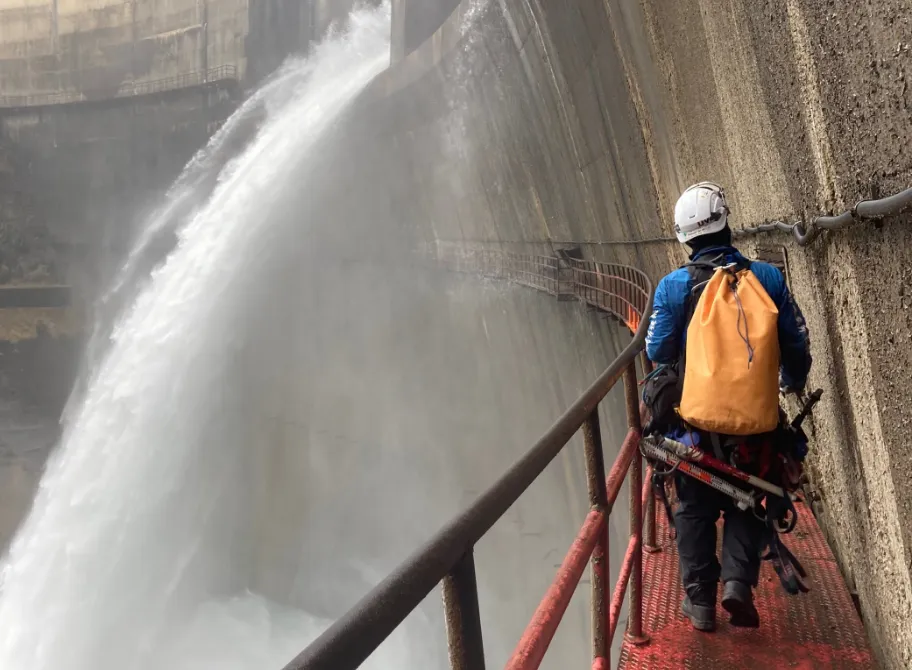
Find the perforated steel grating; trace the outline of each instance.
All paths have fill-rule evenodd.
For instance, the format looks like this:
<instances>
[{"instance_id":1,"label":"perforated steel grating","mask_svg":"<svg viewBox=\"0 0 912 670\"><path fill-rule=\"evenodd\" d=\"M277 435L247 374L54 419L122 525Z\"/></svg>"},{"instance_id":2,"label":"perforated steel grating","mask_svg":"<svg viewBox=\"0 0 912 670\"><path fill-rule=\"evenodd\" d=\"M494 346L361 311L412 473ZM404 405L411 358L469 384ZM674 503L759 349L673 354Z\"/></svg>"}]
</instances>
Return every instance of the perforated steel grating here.
<instances>
[{"instance_id":1,"label":"perforated steel grating","mask_svg":"<svg viewBox=\"0 0 912 670\"><path fill-rule=\"evenodd\" d=\"M679 582L678 559L663 516L658 514L661 553L644 555L644 629L650 637L650 643L640 648L624 643L619 666L622 670L739 669L851 669L876 668L862 625L836 563L813 516L805 505L798 504L799 522L796 530L784 540L809 573L811 593L789 597L781 587L771 565L764 563L759 586L755 594L761 617L761 629L755 630L734 628L728 624L727 612L718 607L718 631L708 634L695 631L679 611L683 593Z\"/></svg>"}]
</instances>

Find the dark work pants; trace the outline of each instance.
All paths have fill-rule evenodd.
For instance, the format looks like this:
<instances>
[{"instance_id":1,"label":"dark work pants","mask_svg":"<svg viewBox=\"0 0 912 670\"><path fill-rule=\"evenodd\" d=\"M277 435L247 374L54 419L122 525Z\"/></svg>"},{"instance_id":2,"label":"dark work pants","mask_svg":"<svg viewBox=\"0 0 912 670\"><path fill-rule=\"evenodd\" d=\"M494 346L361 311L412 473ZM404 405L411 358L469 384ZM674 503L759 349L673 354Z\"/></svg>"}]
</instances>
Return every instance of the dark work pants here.
<instances>
[{"instance_id":1,"label":"dark work pants","mask_svg":"<svg viewBox=\"0 0 912 670\"><path fill-rule=\"evenodd\" d=\"M755 587L758 581L761 558L761 554L766 544L767 529L764 523L756 518L752 512L739 510L731 498L688 476L678 473L675 477L679 504L675 514L675 524L683 587L687 590L688 586L698 584L715 585L720 579L724 582L735 580L744 582ZM725 513L724 523L721 567L716 555L717 534L715 525L721 513Z\"/></svg>"}]
</instances>

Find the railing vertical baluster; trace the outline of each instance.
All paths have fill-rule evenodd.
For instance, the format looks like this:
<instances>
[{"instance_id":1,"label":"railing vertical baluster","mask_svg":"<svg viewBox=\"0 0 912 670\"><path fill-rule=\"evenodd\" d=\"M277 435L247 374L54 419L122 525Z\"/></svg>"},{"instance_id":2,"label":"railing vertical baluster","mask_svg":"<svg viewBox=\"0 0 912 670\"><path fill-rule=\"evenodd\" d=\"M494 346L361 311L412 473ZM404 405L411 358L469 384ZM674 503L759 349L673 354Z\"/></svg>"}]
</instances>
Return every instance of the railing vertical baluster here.
<instances>
[{"instance_id":1,"label":"railing vertical baluster","mask_svg":"<svg viewBox=\"0 0 912 670\"><path fill-rule=\"evenodd\" d=\"M594 262L590 260L589 265L589 280L587 283L589 287L589 300L596 306L600 305L598 294L595 290L596 266Z\"/></svg>"},{"instance_id":2,"label":"railing vertical baluster","mask_svg":"<svg viewBox=\"0 0 912 670\"><path fill-rule=\"evenodd\" d=\"M447 628L447 635L450 665L453 670L484 670L485 664L475 567L471 548L457 563L443 581L443 598Z\"/></svg>"},{"instance_id":3,"label":"railing vertical baluster","mask_svg":"<svg viewBox=\"0 0 912 670\"><path fill-rule=\"evenodd\" d=\"M656 553L661 550L657 543L656 532L656 501L654 493L647 497L646 509L644 511L645 518L644 523L644 531L643 550L648 553ZM641 364L644 378L653 371L654 367L652 363L649 359L645 351L641 352Z\"/></svg>"},{"instance_id":4,"label":"railing vertical baluster","mask_svg":"<svg viewBox=\"0 0 912 670\"><path fill-rule=\"evenodd\" d=\"M623 316L623 312L621 308L620 292L622 288L616 276L611 276L611 290L610 295L611 309L613 313Z\"/></svg>"},{"instance_id":5,"label":"railing vertical baluster","mask_svg":"<svg viewBox=\"0 0 912 670\"><path fill-rule=\"evenodd\" d=\"M623 316L624 313L622 309L622 301L620 298L620 294L621 286L616 277L612 277L612 291L610 296L611 300L611 309L613 313Z\"/></svg>"},{"instance_id":6,"label":"railing vertical baluster","mask_svg":"<svg viewBox=\"0 0 912 670\"><path fill-rule=\"evenodd\" d=\"M610 581L609 558L609 530L606 518L606 525L593 552L591 562L592 659L604 659L606 667L610 667L610 642L608 638L609 616L609 585ZM591 508L607 513L607 499L604 458L597 405L583 425L583 432L585 445L586 465L589 499Z\"/></svg>"},{"instance_id":7,"label":"railing vertical baluster","mask_svg":"<svg viewBox=\"0 0 912 670\"><path fill-rule=\"evenodd\" d=\"M628 482L629 489L630 527L631 538L640 538L635 547L635 553L629 588L629 614L627 632L628 639L635 644L642 644L649 640L643 635L642 624L642 531L643 518L642 499L642 457L636 453L631 463ZM624 375L627 417L629 427L639 433L642 431L640 416L640 405L637 382L636 362L634 358L628 365Z\"/></svg>"}]
</instances>

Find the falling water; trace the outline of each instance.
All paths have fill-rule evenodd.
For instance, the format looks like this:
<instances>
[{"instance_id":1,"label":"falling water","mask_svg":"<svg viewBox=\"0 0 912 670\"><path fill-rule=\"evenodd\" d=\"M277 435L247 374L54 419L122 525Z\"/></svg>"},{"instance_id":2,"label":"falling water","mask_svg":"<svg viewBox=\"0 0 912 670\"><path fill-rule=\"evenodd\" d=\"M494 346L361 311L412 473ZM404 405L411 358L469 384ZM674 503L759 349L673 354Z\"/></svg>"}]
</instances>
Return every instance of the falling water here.
<instances>
[{"instance_id":1,"label":"falling water","mask_svg":"<svg viewBox=\"0 0 912 670\"><path fill-rule=\"evenodd\" d=\"M81 406L86 386L93 373L97 372L101 357L107 352L112 329L124 310L143 287L152 269L164 259L176 245L178 232L208 200L223 174L223 169L252 133L252 129L260 118L267 103L289 90L294 91L312 73L314 61L289 62L276 72L245 100L189 162L167 192L162 202L146 220L125 260L96 305L92 330L78 377L64 412L67 418Z\"/></svg>"},{"instance_id":2,"label":"falling water","mask_svg":"<svg viewBox=\"0 0 912 670\"><path fill-rule=\"evenodd\" d=\"M114 327L106 352L99 359L78 405L67 417L61 444L50 461L31 512L10 549L3 570L0 600L0 666L5 670L124 670L214 668L230 670L279 668L326 624L300 609L278 605L248 590L252 505L250 409L243 383L238 383L238 361L244 356L244 319L250 308L291 223L305 227L308 221L286 215L272 216L276 204L300 187L294 177L320 157L314 147L360 90L389 63L389 7L354 12L347 32L327 40L305 61L292 64L254 98L265 105L265 120L246 150L220 170L215 185L196 178L201 167L195 163L171 192L169 201L148 225L145 240L171 225L177 232L177 245ZM390 647L383 667L404 668L409 664ZM203 205L185 206L204 188L212 191Z\"/></svg>"}]
</instances>

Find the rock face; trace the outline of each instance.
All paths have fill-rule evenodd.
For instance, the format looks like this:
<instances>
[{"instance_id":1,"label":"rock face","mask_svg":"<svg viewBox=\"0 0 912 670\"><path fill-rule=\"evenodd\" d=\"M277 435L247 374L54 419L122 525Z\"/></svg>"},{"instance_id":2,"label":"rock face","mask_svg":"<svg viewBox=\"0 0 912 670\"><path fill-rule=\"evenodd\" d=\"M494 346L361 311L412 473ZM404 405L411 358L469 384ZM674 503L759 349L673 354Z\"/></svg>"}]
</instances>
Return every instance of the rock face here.
<instances>
[{"instance_id":1,"label":"rock face","mask_svg":"<svg viewBox=\"0 0 912 670\"><path fill-rule=\"evenodd\" d=\"M434 35L418 47L406 34L394 45L403 55L375 86L360 124L361 161L339 173L361 185L371 208L348 195L349 221L385 219L420 247L464 244L528 252L578 244L588 256L637 264L657 278L685 258L676 244L666 244L674 199L687 184L710 178L727 186L736 226L847 209L860 199L896 191L912 184L912 166L904 152L912 133L908 88L912 10L901 0L857 4L810 0L713 3L706 0L645 0L640 3L594 0L560 3L523 0L467 1L460 3ZM912 424L912 394L898 374L912 365L912 319L909 315L910 239L908 215L827 235L803 249L782 233L743 241L744 251L755 252L758 245L786 254L789 278L810 325L816 362L811 383L828 391L813 420L816 443L811 469L821 503L817 510L851 586L856 589L872 641L886 668L912 666L912 526L904 522L912 509L906 427ZM394 16L394 26L407 24L408 15Z\"/></svg>"}]
</instances>

